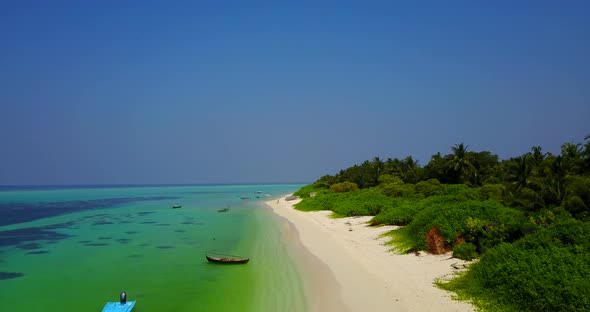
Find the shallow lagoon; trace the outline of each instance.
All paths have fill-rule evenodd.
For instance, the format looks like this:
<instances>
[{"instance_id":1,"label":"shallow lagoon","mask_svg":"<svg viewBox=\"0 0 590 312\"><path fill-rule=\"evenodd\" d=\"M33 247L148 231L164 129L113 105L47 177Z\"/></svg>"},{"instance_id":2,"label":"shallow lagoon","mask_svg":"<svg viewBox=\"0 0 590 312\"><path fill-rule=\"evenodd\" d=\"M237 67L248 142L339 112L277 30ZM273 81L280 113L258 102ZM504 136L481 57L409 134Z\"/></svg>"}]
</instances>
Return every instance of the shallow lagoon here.
<instances>
[{"instance_id":1,"label":"shallow lagoon","mask_svg":"<svg viewBox=\"0 0 590 312\"><path fill-rule=\"evenodd\" d=\"M304 311L307 305L298 268L289 257L277 224L262 202L297 190L301 185L246 185L242 186L184 186L88 188L13 190L0 191L0 216L4 216L0 232L0 310L39 311L74 310L83 311L99 311L106 301L116 301L120 291L126 290L129 300L138 300L134 311L203 311L220 310L261 311ZM252 259L247 265L229 266L209 264L203 255L210 249L247 256ZM8 219L27 222L7 224ZM181 209L170 209L175 204L183 205ZM228 207L230 211L219 213L219 209Z\"/></svg>"}]
</instances>

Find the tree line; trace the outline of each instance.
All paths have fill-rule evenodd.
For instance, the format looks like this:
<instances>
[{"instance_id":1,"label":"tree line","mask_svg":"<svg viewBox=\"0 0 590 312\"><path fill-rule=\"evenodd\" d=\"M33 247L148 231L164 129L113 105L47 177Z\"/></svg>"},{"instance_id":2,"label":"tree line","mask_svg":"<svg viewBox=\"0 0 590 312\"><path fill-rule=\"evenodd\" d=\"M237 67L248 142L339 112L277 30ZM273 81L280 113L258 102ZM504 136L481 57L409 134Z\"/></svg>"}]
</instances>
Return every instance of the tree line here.
<instances>
[{"instance_id":1,"label":"tree line","mask_svg":"<svg viewBox=\"0 0 590 312\"><path fill-rule=\"evenodd\" d=\"M581 219L587 219L590 215L590 142L590 135L585 137L585 144L577 143L566 143L561 146L560 154L544 153L540 146L533 146L530 151L519 156L500 161L498 156L489 151L471 152L468 145L461 143L451 146L451 153L444 155L440 153L432 155L430 161L423 167L411 156L402 159L394 158L383 160L379 156L343 170L336 174L323 176L314 183L315 187L338 189L340 183L354 183L360 190L380 185L384 174L401 179L405 183L414 184L432 179L444 184L463 184L473 187L485 186L489 189L494 189L498 194L498 200L507 206L520 208L531 212L553 207L562 207L575 217Z\"/></svg>"}]
</instances>

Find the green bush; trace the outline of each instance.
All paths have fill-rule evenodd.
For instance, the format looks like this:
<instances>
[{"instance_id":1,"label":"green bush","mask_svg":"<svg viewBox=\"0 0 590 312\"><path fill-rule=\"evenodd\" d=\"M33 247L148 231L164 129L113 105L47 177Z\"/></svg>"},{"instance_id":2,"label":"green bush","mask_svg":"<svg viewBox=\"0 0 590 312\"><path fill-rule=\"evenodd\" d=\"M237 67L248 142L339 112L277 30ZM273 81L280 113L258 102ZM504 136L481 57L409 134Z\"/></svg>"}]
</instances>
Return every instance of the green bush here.
<instances>
[{"instance_id":1,"label":"green bush","mask_svg":"<svg viewBox=\"0 0 590 312\"><path fill-rule=\"evenodd\" d=\"M412 184L386 184L381 186L383 194L390 197L414 197L416 192L415 190L415 186Z\"/></svg>"},{"instance_id":2,"label":"green bush","mask_svg":"<svg viewBox=\"0 0 590 312\"><path fill-rule=\"evenodd\" d=\"M569 212L573 215L580 215L585 212L589 210L582 199L580 197L576 196L571 196L566 199L564 204L563 207Z\"/></svg>"},{"instance_id":3,"label":"green bush","mask_svg":"<svg viewBox=\"0 0 590 312\"><path fill-rule=\"evenodd\" d=\"M334 202L338 200L339 196L337 194L330 192L320 193L315 196L316 197L311 197L303 198L302 201L295 205L295 208L302 211L310 211L329 210L333 210Z\"/></svg>"},{"instance_id":4,"label":"green bush","mask_svg":"<svg viewBox=\"0 0 590 312\"><path fill-rule=\"evenodd\" d=\"M504 185L500 184L485 184L478 189L481 198L484 199L493 199L498 201L502 201L506 192L506 188Z\"/></svg>"},{"instance_id":5,"label":"green bush","mask_svg":"<svg viewBox=\"0 0 590 312\"><path fill-rule=\"evenodd\" d=\"M330 190L337 193L348 192L354 191L358 191L359 189L356 183L346 181L346 182L337 183L330 186Z\"/></svg>"},{"instance_id":6,"label":"green bush","mask_svg":"<svg viewBox=\"0 0 590 312\"><path fill-rule=\"evenodd\" d=\"M314 184L310 184L303 187L296 192L293 194L301 198L308 198L310 193L316 192L317 190L316 186Z\"/></svg>"},{"instance_id":7,"label":"green bush","mask_svg":"<svg viewBox=\"0 0 590 312\"><path fill-rule=\"evenodd\" d=\"M416 192L423 195L424 197L428 197L441 194L443 190L443 187L437 179L429 179L429 180L416 183L415 188Z\"/></svg>"},{"instance_id":8,"label":"green bush","mask_svg":"<svg viewBox=\"0 0 590 312\"><path fill-rule=\"evenodd\" d=\"M384 174L379 176L378 181L380 185L389 184L397 184L401 185L404 184L404 181L400 178L396 176L388 174Z\"/></svg>"},{"instance_id":9,"label":"green bush","mask_svg":"<svg viewBox=\"0 0 590 312\"><path fill-rule=\"evenodd\" d=\"M374 225L386 224L391 225L400 225L400 226L409 224L420 210L424 209L425 206L423 201L410 199L397 198L393 198L390 205L384 209L371 220L371 224Z\"/></svg>"},{"instance_id":10,"label":"green bush","mask_svg":"<svg viewBox=\"0 0 590 312\"><path fill-rule=\"evenodd\" d=\"M453 249L453 257L463 260L471 260L477 258L478 254L476 250L477 249L475 245L471 243L463 243L456 245Z\"/></svg>"},{"instance_id":11,"label":"green bush","mask_svg":"<svg viewBox=\"0 0 590 312\"><path fill-rule=\"evenodd\" d=\"M343 193L325 192L320 192L314 197L304 199L294 207L303 211L324 210L333 210L337 215L344 216L352 216L375 215L395 204L392 199L373 189L362 189L364 190L352 191Z\"/></svg>"},{"instance_id":12,"label":"green bush","mask_svg":"<svg viewBox=\"0 0 590 312\"><path fill-rule=\"evenodd\" d=\"M476 200L483 200L488 199L482 197L480 193L478 188L472 188L464 184L442 184L442 190L439 195L442 196L448 196L449 198L453 198L457 201Z\"/></svg>"},{"instance_id":13,"label":"green bush","mask_svg":"<svg viewBox=\"0 0 590 312\"><path fill-rule=\"evenodd\" d=\"M444 238L447 246L451 246L454 241L460 236L464 236L471 242L478 238L484 247L488 248L505 241L512 241L520 237L520 230L523 224L528 223L521 211L506 207L495 201L489 200L485 201L471 200L463 201L454 196L433 196L422 201L423 209L418 210L404 231L405 235L409 235L408 239L414 241L417 249L426 250L427 246L425 238L427 232L436 226ZM487 230L481 227L473 229L473 222L477 218L477 225L487 225Z\"/></svg>"},{"instance_id":14,"label":"green bush","mask_svg":"<svg viewBox=\"0 0 590 312\"><path fill-rule=\"evenodd\" d=\"M456 291L462 299L470 299L482 309L492 311L590 311L590 242L590 224L572 219L557 221L553 224L532 234L528 235L512 244L504 243L488 250L474 266L465 274L441 286L448 290Z\"/></svg>"}]
</instances>

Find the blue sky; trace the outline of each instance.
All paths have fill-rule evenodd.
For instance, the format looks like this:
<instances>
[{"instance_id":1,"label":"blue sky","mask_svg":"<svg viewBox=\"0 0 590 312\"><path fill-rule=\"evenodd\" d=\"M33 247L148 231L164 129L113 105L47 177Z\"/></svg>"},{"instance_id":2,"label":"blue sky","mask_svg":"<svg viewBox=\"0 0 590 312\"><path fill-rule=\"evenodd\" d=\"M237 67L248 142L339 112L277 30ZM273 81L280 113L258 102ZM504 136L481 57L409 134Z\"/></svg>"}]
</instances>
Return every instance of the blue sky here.
<instances>
[{"instance_id":1,"label":"blue sky","mask_svg":"<svg viewBox=\"0 0 590 312\"><path fill-rule=\"evenodd\" d=\"M218 183L309 182L375 156L386 158L415 156L423 166L435 152L448 153L453 145L464 141L473 151L490 150L503 158L521 155L537 144L555 154L564 142L581 142L590 132L590 5L585 1L414 1L404 4L394 1L274 2L234 1L135 1L0 1L0 184Z\"/></svg>"}]
</instances>

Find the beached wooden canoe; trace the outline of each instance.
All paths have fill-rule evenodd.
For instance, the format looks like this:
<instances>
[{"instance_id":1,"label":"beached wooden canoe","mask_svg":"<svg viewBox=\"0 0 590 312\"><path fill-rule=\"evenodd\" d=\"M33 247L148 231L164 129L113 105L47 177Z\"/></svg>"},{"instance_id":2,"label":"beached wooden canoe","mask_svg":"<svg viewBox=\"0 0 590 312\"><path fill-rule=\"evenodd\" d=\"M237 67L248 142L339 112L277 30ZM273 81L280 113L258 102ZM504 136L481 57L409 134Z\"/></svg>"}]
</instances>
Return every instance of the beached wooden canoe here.
<instances>
[{"instance_id":1,"label":"beached wooden canoe","mask_svg":"<svg viewBox=\"0 0 590 312\"><path fill-rule=\"evenodd\" d=\"M207 260L210 262L224 264L243 264L248 263L249 259L250 258L230 257L218 257L206 255Z\"/></svg>"}]
</instances>

